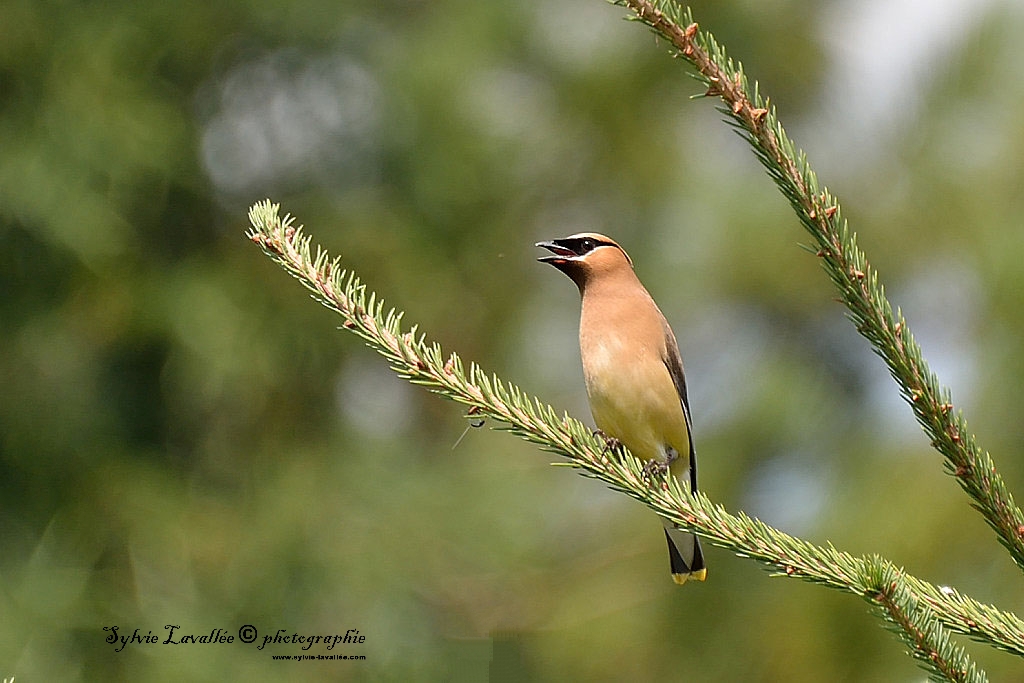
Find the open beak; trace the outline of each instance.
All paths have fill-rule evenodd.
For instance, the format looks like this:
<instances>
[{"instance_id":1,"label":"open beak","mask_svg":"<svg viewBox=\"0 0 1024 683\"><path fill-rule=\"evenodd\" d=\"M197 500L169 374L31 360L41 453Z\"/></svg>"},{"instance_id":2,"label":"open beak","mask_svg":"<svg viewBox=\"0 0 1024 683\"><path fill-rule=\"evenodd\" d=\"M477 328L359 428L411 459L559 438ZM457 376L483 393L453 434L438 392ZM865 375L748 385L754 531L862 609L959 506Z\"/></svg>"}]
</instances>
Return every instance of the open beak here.
<instances>
[{"instance_id":1,"label":"open beak","mask_svg":"<svg viewBox=\"0 0 1024 683\"><path fill-rule=\"evenodd\" d=\"M552 252L552 256L544 256L537 259L538 261L546 263L557 264L563 263L567 260L577 256L573 251L558 244L557 241L536 242L535 246L544 248Z\"/></svg>"}]
</instances>

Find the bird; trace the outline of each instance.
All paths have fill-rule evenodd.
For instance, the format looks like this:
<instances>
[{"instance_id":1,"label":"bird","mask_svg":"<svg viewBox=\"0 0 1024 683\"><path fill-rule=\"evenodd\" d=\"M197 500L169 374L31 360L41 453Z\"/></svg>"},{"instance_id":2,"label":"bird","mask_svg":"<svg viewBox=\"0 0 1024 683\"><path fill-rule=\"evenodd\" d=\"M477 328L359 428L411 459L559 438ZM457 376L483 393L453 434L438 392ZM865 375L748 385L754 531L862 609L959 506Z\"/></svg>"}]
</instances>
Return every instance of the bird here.
<instances>
[{"instance_id":1,"label":"bird","mask_svg":"<svg viewBox=\"0 0 1024 683\"><path fill-rule=\"evenodd\" d=\"M669 471L672 475L689 483L691 493L697 491L697 466L683 365L675 335L657 305L634 271L632 259L616 241L599 233L585 232L535 244L551 252L537 260L552 265L570 278L578 287L581 297L579 340L586 391L594 422L611 445L618 441L647 464L645 471ZM668 519L662 518L669 551L671 578L680 586L689 580L704 581L708 572L698 537L679 528Z\"/></svg>"}]
</instances>

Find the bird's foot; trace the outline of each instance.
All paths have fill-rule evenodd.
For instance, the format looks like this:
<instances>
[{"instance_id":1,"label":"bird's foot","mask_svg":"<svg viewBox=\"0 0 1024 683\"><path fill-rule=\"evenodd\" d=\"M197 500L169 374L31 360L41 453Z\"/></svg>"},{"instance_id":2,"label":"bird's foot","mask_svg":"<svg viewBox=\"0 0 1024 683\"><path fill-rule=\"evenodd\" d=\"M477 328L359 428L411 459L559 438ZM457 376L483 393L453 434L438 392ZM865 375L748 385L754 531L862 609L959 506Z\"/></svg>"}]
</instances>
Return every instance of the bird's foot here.
<instances>
[{"instance_id":1,"label":"bird's foot","mask_svg":"<svg viewBox=\"0 0 1024 683\"><path fill-rule=\"evenodd\" d=\"M650 482L653 478L665 476L669 471L672 464L680 457L677 451L671 447L667 447L664 460L653 458L646 463L643 469L644 477Z\"/></svg>"},{"instance_id":2,"label":"bird's foot","mask_svg":"<svg viewBox=\"0 0 1024 683\"><path fill-rule=\"evenodd\" d=\"M655 458L652 458L645 464L642 471L645 479L651 482L657 477L659 478L665 475L669 470L670 462L662 462Z\"/></svg>"},{"instance_id":3,"label":"bird's foot","mask_svg":"<svg viewBox=\"0 0 1024 683\"><path fill-rule=\"evenodd\" d=\"M604 456L610 453L621 455L623 448L621 441L614 437L608 435L600 429L598 429L593 432L593 436L601 438L605 443L600 455Z\"/></svg>"}]
</instances>

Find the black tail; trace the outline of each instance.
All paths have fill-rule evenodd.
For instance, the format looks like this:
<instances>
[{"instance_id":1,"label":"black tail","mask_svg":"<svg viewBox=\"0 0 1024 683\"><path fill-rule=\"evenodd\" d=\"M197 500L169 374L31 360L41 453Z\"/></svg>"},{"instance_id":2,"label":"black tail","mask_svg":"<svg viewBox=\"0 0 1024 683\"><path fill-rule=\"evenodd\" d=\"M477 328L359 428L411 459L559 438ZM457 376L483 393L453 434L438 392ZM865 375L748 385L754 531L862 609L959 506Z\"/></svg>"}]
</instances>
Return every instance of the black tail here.
<instances>
[{"instance_id":1,"label":"black tail","mask_svg":"<svg viewBox=\"0 0 1024 683\"><path fill-rule=\"evenodd\" d=\"M666 528L665 533L669 549L670 561L670 567L673 579L677 584L682 584L691 579L702 581L706 579L706 567L701 546L699 540L695 535L689 534L685 536L687 546L692 542L692 553L689 563ZM690 547L685 547L682 551L690 551Z\"/></svg>"}]
</instances>

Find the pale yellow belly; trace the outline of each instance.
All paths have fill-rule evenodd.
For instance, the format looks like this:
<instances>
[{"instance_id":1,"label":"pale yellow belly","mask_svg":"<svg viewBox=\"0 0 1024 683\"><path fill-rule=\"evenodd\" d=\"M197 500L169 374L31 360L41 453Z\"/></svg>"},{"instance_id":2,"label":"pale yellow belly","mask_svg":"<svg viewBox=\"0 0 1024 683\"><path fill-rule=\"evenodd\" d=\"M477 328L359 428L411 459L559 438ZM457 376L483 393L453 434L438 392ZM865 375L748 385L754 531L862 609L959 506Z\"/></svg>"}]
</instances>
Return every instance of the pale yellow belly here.
<instances>
[{"instance_id":1,"label":"pale yellow belly","mask_svg":"<svg viewBox=\"0 0 1024 683\"><path fill-rule=\"evenodd\" d=\"M593 417L599 429L622 442L634 455L643 460L655 459L665 462L669 448L674 449L684 463L688 462L689 436L681 402L666 366L659 356L647 349L630 352L615 338L596 344L591 344L584 356L584 370L587 392Z\"/></svg>"}]
</instances>

